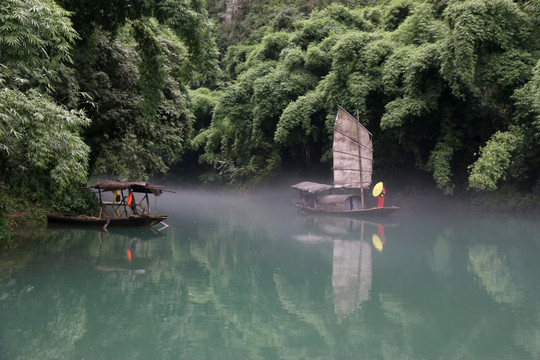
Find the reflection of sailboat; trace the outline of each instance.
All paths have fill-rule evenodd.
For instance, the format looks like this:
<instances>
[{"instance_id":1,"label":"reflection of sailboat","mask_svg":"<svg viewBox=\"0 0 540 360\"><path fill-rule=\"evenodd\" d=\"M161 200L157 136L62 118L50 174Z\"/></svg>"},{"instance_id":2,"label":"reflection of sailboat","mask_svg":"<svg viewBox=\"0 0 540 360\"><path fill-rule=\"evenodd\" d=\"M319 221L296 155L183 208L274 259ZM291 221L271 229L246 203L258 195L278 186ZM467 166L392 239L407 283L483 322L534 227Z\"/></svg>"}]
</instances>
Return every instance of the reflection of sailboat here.
<instances>
[{"instance_id":1,"label":"reflection of sailboat","mask_svg":"<svg viewBox=\"0 0 540 360\"><path fill-rule=\"evenodd\" d=\"M363 223L359 240L345 240L335 239L333 245L333 259L332 282L335 314L340 318L355 312L360 307L361 303L369 299L369 294L372 282L372 265L371 246L363 240Z\"/></svg>"},{"instance_id":2,"label":"reflection of sailboat","mask_svg":"<svg viewBox=\"0 0 540 360\"><path fill-rule=\"evenodd\" d=\"M333 169L334 179L333 186L306 181L293 185L293 188L300 190L301 198L294 202L302 211L312 213L322 213L346 215L383 215L392 213L400 208L394 206L388 207L378 207L366 208L364 201L364 189L370 186L372 182L373 149L370 132L356 119L340 106L338 110L334 126L333 155ZM332 194L332 190L337 188L346 189L360 189L360 194ZM325 192L330 194L321 196Z\"/></svg>"},{"instance_id":3,"label":"reflection of sailboat","mask_svg":"<svg viewBox=\"0 0 540 360\"><path fill-rule=\"evenodd\" d=\"M333 247L332 280L332 284L335 314L341 319L353 313L359 309L362 303L369 299L372 282L372 251L371 244L365 238L371 241L374 235L384 237L384 225L351 218L320 216L301 217L305 227L310 231L294 236L296 240L306 243L332 243ZM381 252L383 242L381 237L381 243L373 242L373 246ZM372 229L373 236L365 236L366 227Z\"/></svg>"},{"instance_id":4,"label":"reflection of sailboat","mask_svg":"<svg viewBox=\"0 0 540 360\"><path fill-rule=\"evenodd\" d=\"M303 225L303 233L294 235L292 239L305 243L326 243L333 242L336 238L341 239L357 240L357 235L355 235L360 229L364 221L352 218L338 217L332 217L312 215L313 216L304 216L298 219Z\"/></svg>"},{"instance_id":5,"label":"reflection of sailboat","mask_svg":"<svg viewBox=\"0 0 540 360\"><path fill-rule=\"evenodd\" d=\"M363 225L368 225L370 229L377 227L377 233L379 235L381 228L384 234L384 226L395 227L398 223L388 221L384 222L374 222L351 217L333 216L322 216L312 214L299 217L296 219L301 222L302 230L300 234L293 235L292 238L303 243L325 243L332 242L337 238L341 239L358 240Z\"/></svg>"}]
</instances>

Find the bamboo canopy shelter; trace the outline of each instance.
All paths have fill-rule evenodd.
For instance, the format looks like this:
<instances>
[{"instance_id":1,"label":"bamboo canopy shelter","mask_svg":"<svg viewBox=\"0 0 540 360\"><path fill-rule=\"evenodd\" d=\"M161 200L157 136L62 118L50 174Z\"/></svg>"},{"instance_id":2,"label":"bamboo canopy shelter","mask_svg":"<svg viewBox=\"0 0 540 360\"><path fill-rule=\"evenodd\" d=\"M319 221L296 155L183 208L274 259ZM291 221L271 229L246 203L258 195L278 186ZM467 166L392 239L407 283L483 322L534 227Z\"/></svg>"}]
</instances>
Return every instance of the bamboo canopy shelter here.
<instances>
[{"instance_id":1,"label":"bamboo canopy shelter","mask_svg":"<svg viewBox=\"0 0 540 360\"><path fill-rule=\"evenodd\" d=\"M86 188L102 190L107 191L124 190L131 189L131 191L139 193L151 193L156 196L160 196L164 191L171 192L175 192L173 191L164 189L164 186L151 185L145 182L119 182L110 180L106 180L96 183L95 185L87 187Z\"/></svg>"},{"instance_id":2,"label":"bamboo canopy shelter","mask_svg":"<svg viewBox=\"0 0 540 360\"><path fill-rule=\"evenodd\" d=\"M94 225L102 225L104 230L109 226L151 226L160 223L164 226L161 230L169 226L163 222L168 216L164 214L153 214L149 197L149 193L157 197L164 192L175 192L170 190L166 190L163 186L152 185L145 182L120 182L107 180L99 182L94 185L85 187L84 188L97 190L100 207L98 216L81 215L77 215L65 213L47 213L48 222ZM138 200L134 194L143 194ZM105 196L105 193L112 193L112 195Z\"/></svg>"}]
</instances>

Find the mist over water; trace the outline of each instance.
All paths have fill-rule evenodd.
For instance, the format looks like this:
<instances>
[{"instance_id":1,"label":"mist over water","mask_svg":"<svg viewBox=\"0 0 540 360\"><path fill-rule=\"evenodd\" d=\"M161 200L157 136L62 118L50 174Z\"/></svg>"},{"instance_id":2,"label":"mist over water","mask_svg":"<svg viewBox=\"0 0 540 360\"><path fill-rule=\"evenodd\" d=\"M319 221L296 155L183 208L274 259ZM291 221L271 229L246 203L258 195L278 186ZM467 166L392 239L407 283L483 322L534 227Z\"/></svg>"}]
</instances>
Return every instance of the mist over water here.
<instances>
[{"instance_id":1,"label":"mist over water","mask_svg":"<svg viewBox=\"0 0 540 360\"><path fill-rule=\"evenodd\" d=\"M540 288L537 283L540 222L518 216L480 214L424 196L405 196L388 189L386 204L402 207L390 217L358 219L300 215L290 201L298 194L288 184L279 186L249 193L188 190L166 186L176 193L165 193L156 200L157 212L168 214L168 227L160 232L148 228L99 230L89 228L51 227L26 247L2 254L0 271L0 359L337 359L377 358L424 359L472 358L477 359L539 359L540 345L536 330L540 327Z\"/></svg>"}]
</instances>

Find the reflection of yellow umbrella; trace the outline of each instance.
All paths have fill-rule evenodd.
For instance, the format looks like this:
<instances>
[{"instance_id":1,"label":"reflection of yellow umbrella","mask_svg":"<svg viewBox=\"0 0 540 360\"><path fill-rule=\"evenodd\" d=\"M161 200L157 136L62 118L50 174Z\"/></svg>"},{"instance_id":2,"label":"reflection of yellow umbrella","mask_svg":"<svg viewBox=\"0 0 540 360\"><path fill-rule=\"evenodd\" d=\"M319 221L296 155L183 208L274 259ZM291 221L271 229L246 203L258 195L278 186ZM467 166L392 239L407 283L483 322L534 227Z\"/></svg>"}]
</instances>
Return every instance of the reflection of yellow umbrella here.
<instances>
[{"instance_id":1,"label":"reflection of yellow umbrella","mask_svg":"<svg viewBox=\"0 0 540 360\"><path fill-rule=\"evenodd\" d=\"M380 252L382 252L383 248L383 244L382 240L380 236L376 234L373 234L372 237L372 242L376 250L377 250Z\"/></svg>"},{"instance_id":2,"label":"reflection of yellow umbrella","mask_svg":"<svg viewBox=\"0 0 540 360\"><path fill-rule=\"evenodd\" d=\"M378 182L373 188L373 189L372 193L374 197L376 197L380 195L383 189L383 184L382 182Z\"/></svg>"}]
</instances>

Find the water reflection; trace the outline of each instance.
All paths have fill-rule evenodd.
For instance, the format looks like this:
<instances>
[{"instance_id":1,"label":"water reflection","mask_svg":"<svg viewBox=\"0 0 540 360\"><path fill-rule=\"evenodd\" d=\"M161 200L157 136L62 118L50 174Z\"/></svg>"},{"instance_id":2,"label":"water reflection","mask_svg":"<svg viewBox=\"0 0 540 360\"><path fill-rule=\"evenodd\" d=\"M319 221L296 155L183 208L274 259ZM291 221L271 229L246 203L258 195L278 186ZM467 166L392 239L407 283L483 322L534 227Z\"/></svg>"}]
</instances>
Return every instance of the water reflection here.
<instances>
[{"instance_id":1,"label":"water reflection","mask_svg":"<svg viewBox=\"0 0 540 360\"><path fill-rule=\"evenodd\" d=\"M363 302L369 300L372 281L372 247L382 253L386 238L383 224L371 222L364 220L343 217L321 216L303 216L299 219L304 225L307 232L295 235L292 238L305 243L312 243L331 242L333 246L332 271L332 285L334 309L339 321L357 311ZM396 224L390 224L389 226L396 226ZM366 240L371 238L371 243Z\"/></svg>"},{"instance_id":2,"label":"water reflection","mask_svg":"<svg viewBox=\"0 0 540 360\"><path fill-rule=\"evenodd\" d=\"M484 244L477 244L470 247L468 252L471 271L477 276L481 284L493 299L497 303L514 305L519 304L523 296L519 283L514 280L512 274L503 256L501 257L496 246Z\"/></svg>"},{"instance_id":3,"label":"water reflection","mask_svg":"<svg viewBox=\"0 0 540 360\"><path fill-rule=\"evenodd\" d=\"M299 217L287 206L259 210L243 203L239 206L215 202L195 211L196 219L185 208L180 212L169 211L171 227L158 234L135 230L121 233L68 229L51 229L37 241L0 255L0 359L248 359L355 359L361 356L372 359L538 358L540 353L540 287L537 280L540 266L536 256L540 248L538 223L513 222L509 219L477 219L410 212L381 223L341 218Z\"/></svg>"},{"instance_id":4,"label":"water reflection","mask_svg":"<svg viewBox=\"0 0 540 360\"><path fill-rule=\"evenodd\" d=\"M371 248L370 244L364 241L362 236L358 241L342 240L338 239L334 240L333 253L333 260L332 283L334 303L334 308L339 319L356 311L360 306L362 302L369 299L369 292L371 288L372 278Z\"/></svg>"},{"instance_id":5,"label":"water reflection","mask_svg":"<svg viewBox=\"0 0 540 360\"><path fill-rule=\"evenodd\" d=\"M50 227L49 236L64 246L63 251L59 254L65 263L75 262L79 264L89 264L94 270L105 271L134 271L140 273L150 270L159 262L159 256L151 251L152 241L164 240L166 236L151 228L116 228L106 231L85 227Z\"/></svg>"},{"instance_id":6,"label":"water reflection","mask_svg":"<svg viewBox=\"0 0 540 360\"><path fill-rule=\"evenodd\" d=\"M140 280L135 278L150 269L157 259L150 249L150 240L156 240L155 233L138 230L128 230L124 232L107 233L86 228L51 228L47 233L45 248L40 248L41 241L36 242L32 249L21 248L20 255L29 249L32 256L23 260L25 264L21 271L4 273L0 279L0 299L1 328L0 359L59 359L72 358L76 349L75 344L85 343L86 336L98 319L102 327L107 323L120 331L130 331L119 326L117 316L126 311L110 312L111 307L119 306L128 308L127 298L121 295L124 291L134 288L133 283ZM125 258L126 250L132 248L132 264ZM104 332L111 342L113 338L109 328ZM115 291L113 287L124 287L119 291ZM110 302L111 298L119 300Z\"/></svg>"}]
</instances>

